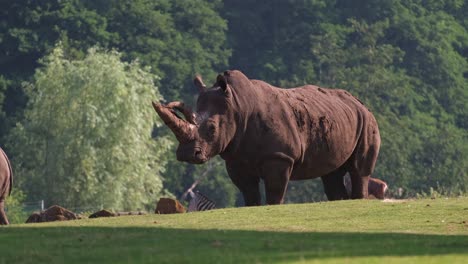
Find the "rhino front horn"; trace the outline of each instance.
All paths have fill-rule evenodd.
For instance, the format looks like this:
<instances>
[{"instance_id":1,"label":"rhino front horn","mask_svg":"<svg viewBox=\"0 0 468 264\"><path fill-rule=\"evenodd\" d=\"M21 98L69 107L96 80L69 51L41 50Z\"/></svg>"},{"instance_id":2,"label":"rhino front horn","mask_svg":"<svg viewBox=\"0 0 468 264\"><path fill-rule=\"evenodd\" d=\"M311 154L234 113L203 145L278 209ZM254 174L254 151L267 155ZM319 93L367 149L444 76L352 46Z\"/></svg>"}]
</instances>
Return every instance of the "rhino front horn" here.
<instances>
[{"instance_id":1,"label":"rhino front horn","mask_svg":"<svg viewBox=\"0 0 468 264\"><path fill-rule=\"evenodd\" d=\"M173 111L172 108L161 104L160 103L152 102L153 107L158 114L164 122L171 130L174 134L179 142L183 143L188 142L194 139L195 125L192 124L183 119L179 118Z\"/></svg>"}]
</instances>

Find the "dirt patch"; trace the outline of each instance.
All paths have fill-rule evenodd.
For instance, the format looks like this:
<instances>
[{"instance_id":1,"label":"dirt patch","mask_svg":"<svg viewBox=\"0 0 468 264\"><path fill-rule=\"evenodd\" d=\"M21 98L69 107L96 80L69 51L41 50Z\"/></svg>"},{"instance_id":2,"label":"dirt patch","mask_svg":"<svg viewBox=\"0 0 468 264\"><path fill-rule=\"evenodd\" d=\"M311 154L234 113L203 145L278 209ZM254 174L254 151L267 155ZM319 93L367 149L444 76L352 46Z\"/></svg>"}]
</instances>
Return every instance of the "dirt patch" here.
<instances>
[{"instance_id":1,"label":"dirt patch","mask_svg":"<svg viewBox=\"0 0 468 264\"><path fill-rule=\"evenodd\" d=\"M27 219L26 223L38 223L42 222L61 221L72 220L79 219L77 215L71 211L60 206L56 205L54 205L43 211L39 213L34 213Z\"/></svg>"},{"instance_id":2,"label":"dirt patch","mask_svg":"<svg viewBox=\"0 0 468 264\"><path fill-rule=\"evenodd\" d=\"M381 202L394 203L401 203L409 201L408 199L385 199Z\"/></svg>"},{"instance_id":3,"label":"dirt patch","mask_svg":"<svg viewBox=\"0 0 468 264\"><path fill-rule=\"evenodd\" d=\"M186 212L186 208L177 200L170 198L161 198L158 202L155 211L156 214L167 214L184 213Z\"/></svg>"},{"instance_id":4,"label":"dirt patch","mask_svg":"<svg viewBox=\"0 0 468 264\"><path fill-rule=\"evenodd\" d=\"M106 217L114 217L115 215L115 214L107 210L101 210L99 211L94 213L89 216L89 218L93 218Z\"/></svg>"}]
</instances>

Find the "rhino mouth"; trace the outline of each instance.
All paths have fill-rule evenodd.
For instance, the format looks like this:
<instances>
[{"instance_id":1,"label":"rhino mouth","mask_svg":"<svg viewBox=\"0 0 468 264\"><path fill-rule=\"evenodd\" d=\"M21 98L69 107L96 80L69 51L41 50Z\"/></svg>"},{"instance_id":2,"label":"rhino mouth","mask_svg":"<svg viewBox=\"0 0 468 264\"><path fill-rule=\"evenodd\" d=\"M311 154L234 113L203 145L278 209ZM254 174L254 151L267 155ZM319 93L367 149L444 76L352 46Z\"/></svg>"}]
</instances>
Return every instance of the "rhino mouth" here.
<instances>
[{"instance_id":1,"label":"rhino mouth","mask_svg":"<svg viewBox=\"0 0 468 264\"><path fill-rule=\"evenodd\" d=\"M194 164L202 164L208 161L208 158L202 148L198 147L196 147L192 149L188 148L179 148L177 151L177 159L180 161L186 162Z\"/></svg>"},{"instance_id":2,"label":"rhino mouth","mask_svg":"<svg viewBox=\"0 0 468 264\"><path fill-rule=\"evenodd\" d=\"M202 164L208 161L209 159L204 151L200 147L196 147L194 150L194 153L193 158L191 162L195 164Z\"/></svg>"}]
</instances>

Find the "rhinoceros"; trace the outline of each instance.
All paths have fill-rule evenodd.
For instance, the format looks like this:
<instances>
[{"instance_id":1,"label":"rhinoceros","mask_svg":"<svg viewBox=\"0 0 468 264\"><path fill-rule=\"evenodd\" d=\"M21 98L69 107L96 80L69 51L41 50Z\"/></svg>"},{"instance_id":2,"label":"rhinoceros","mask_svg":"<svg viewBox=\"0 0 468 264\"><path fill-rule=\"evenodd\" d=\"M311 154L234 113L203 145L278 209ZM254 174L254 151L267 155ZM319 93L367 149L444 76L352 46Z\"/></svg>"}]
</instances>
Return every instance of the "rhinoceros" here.
<instances>
[{"instance_id":1,"label":"rhinoceros","mask_svg":"<svg viewBox=\"0 0 468 264\"><path fill-rule=\"evenodd\" d=\"M351 199L368 198L368 180L374 169L380 146L380 138L378 126L375 118L362 102L345 90L324 88L312 85L308 85L289 89L275 87L263 81L250 79L238 70L230 70L218 75L216 81L211 89L207 89L200 75L193 81L199 92L195 113L181 102L173 102L166 104L153 102L153 107L164 122L174 133L179 143L176 155L178 160L195 164L200 164L219 154L224 159L228 175L241 192L246 206L261 205L261 197L259 189L260 179L265 183L266 204L279 204L283 202L289 180L301 180L321 177L328 200L350 199L342 180L347 171L351 176L352 186ZM186 119L179 117L177 111L181 112Z\"/></svg>"},{"instance_id":2,"label":"rhinoceros","mask_svg":"<svg viewBox=\"0 0 468 264\"><path fill-rule=\"evenodd\" d=\"M4 151L0 147L0 225L8 225L9 222L4 210L4 203L7 196L11 193L12 183L13 178L11 165L7 156Z\"/></svg>"}]
</instances>

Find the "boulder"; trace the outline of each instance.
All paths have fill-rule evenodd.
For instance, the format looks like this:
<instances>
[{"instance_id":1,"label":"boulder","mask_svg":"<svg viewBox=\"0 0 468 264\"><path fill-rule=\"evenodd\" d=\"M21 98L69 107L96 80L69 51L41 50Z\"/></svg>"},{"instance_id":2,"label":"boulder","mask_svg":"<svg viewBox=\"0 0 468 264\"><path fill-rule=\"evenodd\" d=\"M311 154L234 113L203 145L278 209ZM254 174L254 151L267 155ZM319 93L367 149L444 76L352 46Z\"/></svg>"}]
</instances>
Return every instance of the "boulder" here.
<instances>
[{"instance_id":1,"label":"boulder","mask_svg":"<svg viewBox=\"0 0 468 264\"><path fill-rule=\"evenodd\" d=\"M35 212L30 215L26 221L26 223L36 223L41 222L41 217L40 213Z\"/></svg>"},{"instance_id":2,"label":"boulder","mask_svg":"<svg viewBox=\"0 0 468 264\"><path fill-rule=\"evenodd\" d=\"M155 211L156 214L168 214L181 213L185 213L186 209L178 200L170 198L160 198L160 199L157 204Z\"/></svg>"},{"instance_id":3,"label":"boulder","mask_svg":"<svg viewBox=\"0 0 468 264\"><path fill-rule=\"evenodd\" d=\"M27 219L26 223L36 223L43 222L60 221L73 220L78 219L77 215L74 213L60 206L56 205L54 205L43 211L39 213L34 213Z\"/></svg>"}]
</instances>

